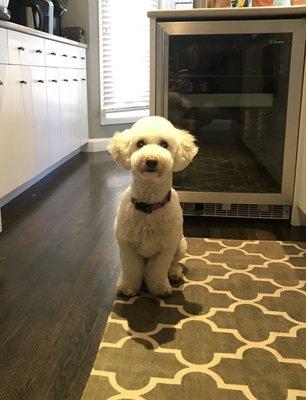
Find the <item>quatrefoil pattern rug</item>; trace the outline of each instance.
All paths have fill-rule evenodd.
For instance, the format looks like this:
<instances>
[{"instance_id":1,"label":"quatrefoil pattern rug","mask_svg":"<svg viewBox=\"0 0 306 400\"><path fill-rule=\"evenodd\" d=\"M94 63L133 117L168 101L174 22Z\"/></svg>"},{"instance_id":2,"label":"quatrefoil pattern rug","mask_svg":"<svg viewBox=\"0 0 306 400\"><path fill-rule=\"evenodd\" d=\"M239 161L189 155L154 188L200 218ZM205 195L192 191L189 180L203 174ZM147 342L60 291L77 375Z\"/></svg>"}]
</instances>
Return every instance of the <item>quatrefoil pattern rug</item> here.
<instances>
[{"instance_id":1,"label":"quatrefoil pattern rug","mask_svg":"<svg viewBox=\"0 0 306 400\"><path fill-rule=\"evenodd\" d=\"M306 398L306 243L255 241L212 240L189 237L186 257L182 261L185 271L185 278L175 286L172 296L163 300L152 297L146 293L130 299L118 298L115 302L90 377L83 395L83 400L125 399L172 400L244 400L289 400Z\"/></svg>"}]
</instances>

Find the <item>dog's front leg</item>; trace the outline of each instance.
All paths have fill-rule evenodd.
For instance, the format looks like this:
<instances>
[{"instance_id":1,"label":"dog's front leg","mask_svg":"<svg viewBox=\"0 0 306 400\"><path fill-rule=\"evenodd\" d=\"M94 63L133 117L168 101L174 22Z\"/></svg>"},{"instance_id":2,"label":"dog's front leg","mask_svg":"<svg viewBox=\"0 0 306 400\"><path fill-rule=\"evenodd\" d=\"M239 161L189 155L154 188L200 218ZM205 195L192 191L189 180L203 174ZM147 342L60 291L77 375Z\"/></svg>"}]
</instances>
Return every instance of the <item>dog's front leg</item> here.
<instances>
[{"instance_id":1,"label":"dog's front leg","mask_svg":"<svg viewBox=\"0 0 306 400\"><path fill-rule=\"evenodd\" d=\"M172 252L161 252L150 258L146 266L145 273L145 281L149 290L152 295L160 297L165 297L171 295L172 289L168 277L168 272L169 268L174 256L174 251Z\"/></svg>"},{"instance_id":2,"label":"dog's front leg","mask_svg":"<svg viewBox=\"0 0 306 400\"><path fill-rule=\"evenodd\" d=\"M120 250L120 255L122 272L117 285L117 292L127 296L133 296L137 294L142 284L144 272L144 268L145 264L144 259L137 253L133 247L128 244L124 243L119 244Z\"/></svg>"}]
</instances>

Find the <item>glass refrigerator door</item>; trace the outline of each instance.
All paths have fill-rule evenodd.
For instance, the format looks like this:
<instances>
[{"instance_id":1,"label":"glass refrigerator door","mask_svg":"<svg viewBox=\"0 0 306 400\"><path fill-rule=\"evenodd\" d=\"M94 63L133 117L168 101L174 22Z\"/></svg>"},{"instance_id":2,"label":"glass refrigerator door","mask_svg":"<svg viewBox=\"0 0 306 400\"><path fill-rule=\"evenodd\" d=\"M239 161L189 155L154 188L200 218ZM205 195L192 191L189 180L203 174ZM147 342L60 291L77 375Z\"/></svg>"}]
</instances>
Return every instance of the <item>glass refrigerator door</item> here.
<instances>
[{"instance_id":1,"label":"glass refrigerator door","mask_svg":"<svg viewBox=\"0 0 306 400\"><path fill-rule=\"evenodd\" d=\"M174 187L182 193L219 193L223 200L226 193L236 193L236 202L243 198L243 194L252 193L257 203L262 194L267 195L266 202L273 201L289 203L292 199L299 117L300 91L303 69L303 52L305 36L305 26L296 26L294 21L267 21L266 29L256 21L205 22L165 23L163 27L162 40L164 44L161 60L165 72L163 84L157 87L157 95L161 92L162 104L157 112L165 116L177 127L192 132L196 138L199 148L199 153L189 167L174 175ZM158 74L163 74L157 71L157 83L161 81ZM198 195L197 200L202 201Z\"/></svg>"}]
</instances>

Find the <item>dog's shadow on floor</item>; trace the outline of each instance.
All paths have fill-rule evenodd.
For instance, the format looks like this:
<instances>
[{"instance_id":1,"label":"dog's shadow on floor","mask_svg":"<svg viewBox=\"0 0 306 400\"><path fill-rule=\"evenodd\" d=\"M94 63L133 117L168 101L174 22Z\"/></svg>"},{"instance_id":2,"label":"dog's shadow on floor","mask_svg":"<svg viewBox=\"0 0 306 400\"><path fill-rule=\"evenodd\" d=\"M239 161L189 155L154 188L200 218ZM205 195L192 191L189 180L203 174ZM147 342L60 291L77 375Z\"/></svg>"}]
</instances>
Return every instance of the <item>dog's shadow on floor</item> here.
<instances>
[{"instance_id":1,"label":"dog's shadow on floor","mask_svg":"<svg viewBox=\"0 0 306 400\"><path fill-rule=\"evenodd\" d=\"M202 307L200 304L191 302L185 299L184 292L178 288L184 282L182 281L172 285L174 289L172 294L169 298L161 299L157 298L150 295L144 284L140 295L129 300L125 297L118 297L119 300L125 300L125 302L116 302L113 309L113 318L126 320L129 328L136 337L133 339L142 344L149 349L153 349L152 345L148 340L143 340L147 335L153 338L160 345L172 342L175 338L177 330L174 326L178 324L181 320L189 318L185 311L192 315L201 315Z\"/></svg>"}]
</instances>

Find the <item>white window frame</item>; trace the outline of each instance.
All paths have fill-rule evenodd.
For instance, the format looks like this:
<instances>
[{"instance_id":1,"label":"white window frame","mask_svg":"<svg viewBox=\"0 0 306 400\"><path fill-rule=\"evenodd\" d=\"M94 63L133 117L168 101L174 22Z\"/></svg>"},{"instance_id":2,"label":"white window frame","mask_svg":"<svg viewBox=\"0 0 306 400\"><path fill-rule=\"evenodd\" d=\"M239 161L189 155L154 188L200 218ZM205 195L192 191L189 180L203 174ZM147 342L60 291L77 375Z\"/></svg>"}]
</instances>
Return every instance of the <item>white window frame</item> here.
<instances>
[{"instance_id":1,"label":"white window frame","mask_svg":"<svg viewBox=\"0 0 306 400\"><path fill-rule=\"evenodd\" d=\"M100 83L100 110L101 122L100 120L102 126L106 125L125 124L133 123L142 117L150 115L149 105L144 109L131 110L119 112L109 113L111 112L106 113L103 109L102 98L103 100L103 67L101 47L102 45L102 28L101 24L102 8L102 1L98 0L98 26L99 34L98 38L99 42L99 61ZM158 8L161 8L162 0L158 0Z\"/></svg>"}]
</instances>

